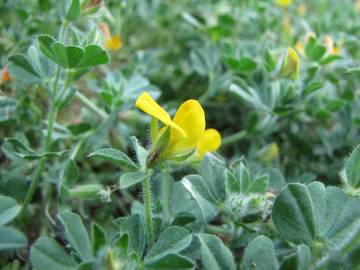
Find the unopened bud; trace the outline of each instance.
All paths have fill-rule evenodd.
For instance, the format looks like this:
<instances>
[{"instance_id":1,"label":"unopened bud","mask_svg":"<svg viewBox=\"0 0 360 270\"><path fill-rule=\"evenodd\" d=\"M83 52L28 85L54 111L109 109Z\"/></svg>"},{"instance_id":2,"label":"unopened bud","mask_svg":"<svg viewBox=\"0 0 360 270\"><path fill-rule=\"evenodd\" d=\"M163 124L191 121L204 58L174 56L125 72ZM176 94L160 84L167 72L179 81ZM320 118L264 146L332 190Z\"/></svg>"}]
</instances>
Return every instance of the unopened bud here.
<instances>
[{"instance_id":1,"label":"unopened bud","mask_svg":"<svg viewBox=\"0 0 360 270\"><path fill-rule=\"evenodd\" d=\"M108 189L104 189L102 185L96 184L87 184L89 185L85 185L77 186L69 190L69 193L70 197L78 199L87 200L97 200L99 199L104 202L108 202L110 201L110 197L111 191Z\"/></svg>"},{"instance_id":2,"label":"unopened bud","mask_svg":"<svg viewBox=\"0 0 360 270\"><path fill-rule=\"evenodd\" d=\"M272 144L268 145L259 152L259 158L262 162L266 163L274 161L278 156L279 154L279 149L277 144L275 143L270 143Z\"/></svg>"},{"instance_id":3,"label":"unopened bud","mask_svg":"<svg viewBox=\"0 0 360 270\"><path fill-rule=\"evenodd\" d=\"M147 163L147 167L151 167L160 159L161 155L166 149L169 144L170 141L171 129L170 127L165 127L160 130L158 134L155 142L149 155L148 154Z\"/></svg>"},{"instance_id":4,"label":"unopened bud","mask_svg":"<svg viewBox=\"0 0 360 270\"><path fill-rule=\"evenodd\" d=\"M83 0L81 3L81 15L84 16L90 15L97 12L101 7L102 5L103 0Z\"/></svg>"},{"instance_id":5,"label":"unopened bud","mask_svg":"<svg viewBox=\"0 0 360 270\"><path fill-rule=\"evenodd\" d=\"M291 80L295 80L298 78L299 72L299 58L295 50L289 47L288 50L287 55L284 60L279 74L286 78L293 79Z\"/></svg>"}]
</instances>

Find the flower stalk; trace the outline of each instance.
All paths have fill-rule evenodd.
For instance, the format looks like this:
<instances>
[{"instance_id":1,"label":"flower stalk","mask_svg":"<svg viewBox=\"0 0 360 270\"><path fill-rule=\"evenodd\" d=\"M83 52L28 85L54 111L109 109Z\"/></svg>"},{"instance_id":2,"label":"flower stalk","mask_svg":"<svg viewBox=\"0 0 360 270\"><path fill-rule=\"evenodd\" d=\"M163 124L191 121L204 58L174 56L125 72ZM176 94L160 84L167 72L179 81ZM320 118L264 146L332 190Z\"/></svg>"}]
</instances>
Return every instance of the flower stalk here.
<instances>
[{"instance_id":1,"label":"flower stalk","mask_svg":"<svg viewBox=\"0 0 360 270\"><path fill-rule=\"evenodd\" d=\"M152 246L154 242L153 228L152 217L152 209L151 204L152 200L151 189L151 177L149 177L144 180L143 185L144 206L145 208L145 216L146 230L148 238L148 242L149 246Z\"/></svg>"},{"instance_id":2,"label":"flower stalk","mask_svg":"<svg viewBox=\"0 0 360 270\"><path fill-rule=\"evenodd\" d=\"M162 175L163 173L162 182L162 195L163 203L162 208L163 206L163 212L164 218L167 222L169 219L170 214L169 211L169 202L170 184L170 173L168 168L166 166L163 170Z\"/></svg>"}]
</instances>

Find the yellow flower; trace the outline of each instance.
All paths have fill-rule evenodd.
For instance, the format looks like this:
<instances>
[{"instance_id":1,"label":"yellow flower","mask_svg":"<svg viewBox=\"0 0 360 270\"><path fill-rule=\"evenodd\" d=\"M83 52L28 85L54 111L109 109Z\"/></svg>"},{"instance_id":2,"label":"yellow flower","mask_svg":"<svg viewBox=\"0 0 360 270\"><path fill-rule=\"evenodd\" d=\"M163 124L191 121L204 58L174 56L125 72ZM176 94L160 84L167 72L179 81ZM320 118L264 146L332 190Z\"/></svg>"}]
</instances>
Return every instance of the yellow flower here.
<instances>
[{"instance_id":1,"label":"yellow flower","mask_svg":"<svg viewBox=\"0 0 360 270\"><path fill-rule=\"evenodd\" d=\"M292 0L277 0L276 3L279 7L283 7L284 8L290 6L292 4Z\"/></svg>"},{"instance_id":2,"label":"yellow flower","mask_svg":"<svg viewBox=\"0 0 360 270\"><path fill-rule=\"evenodd\" d=\"M289 46L287 55L282 64L282 65L280 72L282 76L295 80L298 78L299 72L299 58L296 52L293 48L290 47Z\"/></svg>"},{"instance_id":3,"label":"yellow flower","mask_svg":"<svg viewBox=\"0 0 360 270\"><path fill-rule=\"evenodd\" d=\"M122 45L122 41L120 36L118 35L111 36L108 24L104 23L100 23L99 26L104 36L104 47L110 51L115 51L121 49Z\"/></svg>"},{"instance_id":4,"label":"yellow flower","mask_svg":"<svg viewBox=\"0 0 360 270\"><path fill-rule=\"evenodd\" d=\"M106 38L104 42L104 44L105 48L111 51L115 51L121 49L122 45L122 41L120 36L118 35L114 35L116 36L111 36L110 38Z\"/></svg>"},{"instance_id":5,"label":"yellow flower","mask_svg":"<svg viewBox=\"0 0 360 270\"><path fill-rule=\"evenodd\" d=\"M205 130L206 123L204 110L198 101L192 99L184 102L177 111L173 119L170 116L146 91L138 97L135 106L149 115L163 123L165 127L161 128L156 139L159 139L168 126L170 129L170 137L168 145L161 155L164 157L169 158L184 154L190 151L196 150L197 158L201 158L208 152L217 150L221 143L221 137L218 131L214 129L209 129Z\"/></svg>"}]
</instances>

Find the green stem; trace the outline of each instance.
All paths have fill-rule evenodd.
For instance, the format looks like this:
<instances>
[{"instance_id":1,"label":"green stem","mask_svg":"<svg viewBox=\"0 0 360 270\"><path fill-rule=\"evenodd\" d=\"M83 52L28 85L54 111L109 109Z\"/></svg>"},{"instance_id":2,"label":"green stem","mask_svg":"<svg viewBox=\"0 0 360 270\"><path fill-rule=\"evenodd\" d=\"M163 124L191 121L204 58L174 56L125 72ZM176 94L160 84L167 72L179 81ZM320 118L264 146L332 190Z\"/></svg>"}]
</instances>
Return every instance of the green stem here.
<instances>
[{"instance_id":1,"label":"green stem","mask_svg":"<svg viewBox=\"0 0 360 270\"><path fill-rule=\"evenodd\" d=\"M222 141L222 146L225 146L233 143L243 139L246 138L247 134L245 130L238 132L234 134L224 138Z\"/></svg>"},{"instance_id":2,"label":"green stem","mask_svg":"<svg viewBox=\"0 0 360 270\"><path fill-rule=\"evenodd\" d=\"M206 230L207 231L214 234L220 234L229 235L227 236L231 235L231 231L230 233L229 229L222 227L209 224L205 226Z\"/></svg>"},{"instance_id":3,"label":"green stem","mask_svg":"<svg viewBox=\"0 0 360 270\"><path fill-rule=\"evenodd\" d=\"M80 140L79 140L73 151L70 156L70 159L75 160L77 155L81 148L85 140L85 138L84 138Z\"/></svg>"},{"instance_id":4,"label":"green stem","mask_svg":"<svg viewBox=\"0 0 360 270\"><path fill-rule=\"evenodd\" d=\"M62 24L59 35L59 40L60 42L64 42L66 32L68 27L68 23L70 23L66 20L65 19L62 23Z\"/></svg>"},{"instance_id":5,"label":"green stem","mask_svg":"<svg viewBox=\"0 0 360 270\"><path fill-rule=\"evenodd\" d=\"M145 210L145 219L147 235L148 243L151 246L154 242L153 230L152 217L151 197L151 177L149 177L143 181L143 187L144 204Z\"/></svg>"},{"instance_id":6,"label":"green stem","mask_svg":"<svg viewBox=\"0 0 360 270\"><path fill-rule=\"evenodd\" d=\"M21 221L23 220L26 209L31 200L40 180L41 175L45 167L47 159L46 157L42 157L36 169L34 177L26 194L19 216ZM58 113L58 109L54 101L52 101L48 118L48 124L46 137L45 142L43 148L43 152L47 152L50 150L52 141L52 136L54 128L54 124ZM53 100L56 95L56 91L58 87L58 83L60 76L61 67L58 65L56 72L52 90ZM68 23L65 19L62 24L59 36L60 43L64 41L64 40L68 25Z\"/></svg>"},{"instance_id":7,"label":"green stem","mask_svg":"<svg viewBox=\"0 0 360 270\"><path fill-rule=\"evenodd\" d=\"M19 215L21 220L22 219L24 218L24 214L28 204L29 204L37 187L40 180L41 175L44 169L47 158L46 157L42 157L36 169L34 177L26 194L21 210ZM44 152L48 152L49 151L51 147L52 135L54 127L54 123L57 115L57 111L53 105L52 106L49 115L47 133L44 146L43 148Z\"/></svg>"},{"instance_id":8,"label":"green stem","mask_svg":"<svg viewBox=\"0 0 360 270\"><path fill-rule=\"evenodd\" d=\"M97 114L103 119L107 119L108 118L108 114L102 110L89 99L85 96L79 91L76 91L76 92L75 96L82 102Z\"/></svg>"},{"instance_id":9,"label":"green stem","mask_svg":"<svg viewBox=\"0 0 360 270\"><path fill-rule=\"evenodd\" d=\"M162 189L163 208L164 219L167 221L169 220L169 214L170 216L169 209L169 201L170 183L170 173L168 168L167 167L163 170Z\"/></svg>"}]
</instances>

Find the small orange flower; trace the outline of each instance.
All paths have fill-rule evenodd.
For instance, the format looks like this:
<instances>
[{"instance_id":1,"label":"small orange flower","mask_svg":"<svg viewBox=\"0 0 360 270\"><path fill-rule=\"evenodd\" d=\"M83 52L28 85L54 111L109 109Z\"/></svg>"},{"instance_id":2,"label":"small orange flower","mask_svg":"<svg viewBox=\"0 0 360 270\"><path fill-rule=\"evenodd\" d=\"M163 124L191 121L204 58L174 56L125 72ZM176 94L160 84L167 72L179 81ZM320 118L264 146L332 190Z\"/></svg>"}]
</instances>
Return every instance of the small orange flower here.
<instances>
[{"instance_id":1,"label":"small orange flower","mask_svg":"<svg viewBox=\"0 0 360 270\"><path fill-rule=\"evenodd\" d=\"M297 11L299 15L303 15L307 12L306 11L307 8L305 3L301 3L298 7Z\"/></svg>"},{"instance_id":2,"label":"small orange flower","mask_svg":"<svg viewBox=\"0 0 360 270\"><path fill-rule=\"evenodd\" d=\"M304 45L302 41L298 40L295 46L296 51L301 55L303 55L301 56L305 55Z\"/></svg>"},{"instance_id":3,"label":"small orange flower","mask_svg":"<svg viewBox=\"0 0 360 270\"><path fill-rule=\"evenodd\" d=\"M2 70L1 83L5 83L10 81L11 79L10 73L7 66L5 66Z\"/></svg>"},{"instance_id":4,"label":"small orange flower","mask_svg":"<svg viewBox=\"0 0 360 270\"><path fill-rule=\"evenodd\" d=\"M356 12L360 12L360 0L356 0L356 2L354 4L354 8Z\"/></svg>"},{"instance_id":5,"label":"small orange flower","mask_svg":"<svg viewBox=\"0 0 360 270\"><path fill-rule=\"evenodd\" d=\"M331 55L336 55L340 54L342 48L335 46L334 41L332 37L328 35L327 34L324 38L324 44L327 49L327 53Z\"/></svg>"},{"instance_id":6,"label":"small orange flower","mask_svg":"<svg viewBox=\"0 0 360 270\"><path fill-rule=\"evenodd\" d=\"M99 26L104 36L104 47L110 51L115 51L121 49L122 45L122 41L120 36L118 35L111 36L111 35L108 24L104 23L101 23Z\"/></svg>"}]
</instances>

